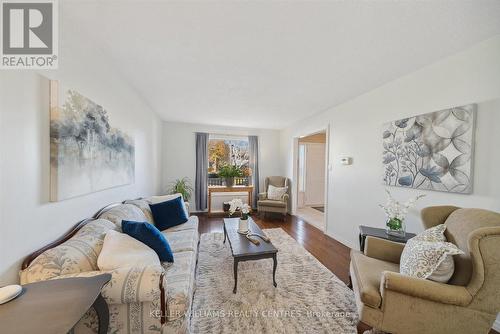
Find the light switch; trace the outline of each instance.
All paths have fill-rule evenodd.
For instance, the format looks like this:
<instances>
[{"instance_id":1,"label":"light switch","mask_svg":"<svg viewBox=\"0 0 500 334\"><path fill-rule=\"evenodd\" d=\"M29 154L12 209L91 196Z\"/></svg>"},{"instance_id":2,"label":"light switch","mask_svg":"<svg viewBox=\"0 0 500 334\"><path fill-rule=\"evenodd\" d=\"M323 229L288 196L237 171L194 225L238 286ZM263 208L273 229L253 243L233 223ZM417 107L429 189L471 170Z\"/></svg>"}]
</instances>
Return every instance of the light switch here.
<instances>
[{"instance_id":1,"label":"light switch","mask_svg":"<svg viewBox=\"0 0 500 334\"><path fill-rule=\"evenodd\" d=\"M352 159L353 161L352 157L342 156L340 159L341 164L344 165L351 165L352 163Z\"/></svg>"}]
</instances>

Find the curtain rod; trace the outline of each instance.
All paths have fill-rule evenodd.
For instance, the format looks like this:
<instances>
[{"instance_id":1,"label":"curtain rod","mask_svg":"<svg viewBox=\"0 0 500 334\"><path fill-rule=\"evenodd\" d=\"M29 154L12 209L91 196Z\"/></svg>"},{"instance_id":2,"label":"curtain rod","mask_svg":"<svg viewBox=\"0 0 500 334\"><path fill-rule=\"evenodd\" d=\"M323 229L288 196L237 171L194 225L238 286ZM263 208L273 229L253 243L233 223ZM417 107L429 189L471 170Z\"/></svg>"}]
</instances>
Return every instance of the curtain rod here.
<instances>
[{"instance_id":1,"label":"curtain rod","mask_svg":"<svg viewBox=\"0 0 500 334\"><path fill-rule=\"evenodd\" d=\"M258 135L248 134L249 135L244 134L240 134L222 133L218 133L203 131L195 131L193 132L194 134L199 133L208 133L210 137L210 135L216 136L239 137L243 137L256 136Z\"/></svg>"}]
</instances>

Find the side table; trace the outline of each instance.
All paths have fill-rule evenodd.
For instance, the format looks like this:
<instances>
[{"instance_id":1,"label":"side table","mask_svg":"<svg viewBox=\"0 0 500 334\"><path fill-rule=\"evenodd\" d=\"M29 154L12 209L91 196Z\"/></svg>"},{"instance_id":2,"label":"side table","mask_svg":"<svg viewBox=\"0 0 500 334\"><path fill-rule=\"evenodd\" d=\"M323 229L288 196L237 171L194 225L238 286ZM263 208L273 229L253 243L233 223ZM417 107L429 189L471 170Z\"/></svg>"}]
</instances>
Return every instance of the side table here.
<instances>
[{"instance_id":1,"label":"side table","mask_svg":"<svg viewBox=\"0 0 500 334\"><path fill-rule=\"evenodd\" d=\"M96 276L47 280L23 285L23 291L17 298L0 306L0 321L2 333L64 334L69 332L89 309L93 307L98 315L99 325L98 334L107 334L109 322L109 313L107 304L101 294L102 287L112 279L109 273Z\"/></svg>"},{"instance_id":2,"label":"side table","mask_svg":"<svg viewBox=\"0 0 500 334\"><path fill-rule=\"evenodd\" d=\"M407 232L404 237L401 238L387 234L385 229L381 228L377 228L361 225L359 227L360 232L359 235L360 251L363 252L364 250L366 237L369 236L375 237L400 243L406 243L410 239L416 236L416 234Z\"/></svg>"}]
</instances>

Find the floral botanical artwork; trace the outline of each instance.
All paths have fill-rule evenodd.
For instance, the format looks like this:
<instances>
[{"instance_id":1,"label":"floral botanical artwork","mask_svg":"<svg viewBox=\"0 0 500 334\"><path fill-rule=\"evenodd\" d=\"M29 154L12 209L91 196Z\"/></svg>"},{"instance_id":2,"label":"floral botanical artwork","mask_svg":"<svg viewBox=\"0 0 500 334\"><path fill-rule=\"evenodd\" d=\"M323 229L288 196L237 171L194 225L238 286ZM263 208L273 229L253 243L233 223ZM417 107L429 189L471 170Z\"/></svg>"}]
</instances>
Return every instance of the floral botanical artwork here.
<instances>
[{"instance_id":1,"label":"floral botanical artwork","mask_svg":"<svg viewBox=\"0 0 500 334\"><path fill-rule=\"evenodd\" d=\"M470 104L403 119L384 124L383 133L383 161L384 169L383 180L385 185L467 194L472 192L473 182L473 152L476 105Z\"/></svg>"},{"instance_id":2,"label":"floral botanical artwork","mask_svg":"<svg viewBox=\"0 0 500 334\"><path fill-rule=\"evenodd\" d=\"M134 143L131 137L124 132L112 126L108 113L104 108L76 91L70 89L59 92L59 83L55 81L50 81L50 160L51 170L50 201L57 201L109 188L133 183L135 175L135 156ZM62 98L59 102L60 92Z\"/></svg>"}]
</instances>

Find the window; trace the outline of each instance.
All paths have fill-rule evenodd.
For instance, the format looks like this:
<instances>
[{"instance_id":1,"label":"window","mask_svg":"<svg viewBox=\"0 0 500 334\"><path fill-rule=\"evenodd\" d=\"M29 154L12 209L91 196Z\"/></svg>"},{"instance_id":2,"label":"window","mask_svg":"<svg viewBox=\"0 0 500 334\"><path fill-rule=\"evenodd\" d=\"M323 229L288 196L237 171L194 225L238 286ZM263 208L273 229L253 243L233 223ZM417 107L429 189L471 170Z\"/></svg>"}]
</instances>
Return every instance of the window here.
<instances>
[{"instance_id":1,"label":"window","mask_svg":"<svg viewBox=\"0 0 500 334\"><path fill-rule=\"evenodd\" d=\"M233 165L242 169L244 173L250 175L248 172L249 168L249 145L247 137L228 136L216 135L210 135L208 146L208 169L209 174L217 174L221 166L228 165Z\"/></svg>"},{"instance_id":2,"label":"window","mask_svg":"<svg viewBox=\"0 0 500 334\"><path fill-rule=\"evenodd\" d=\"M251 171L249 164L249 146L248 137L244 137L227 135L219 135L211 134L209 138L208 147L208 184L212 186L220 185L224 184L222 180L218 175L219 171L222 166L229 165L235 166L241 169L242 173L242 177L235 178L234 182L237 185L248 185L250 181Z\"/></svg>"}]
</instances>

